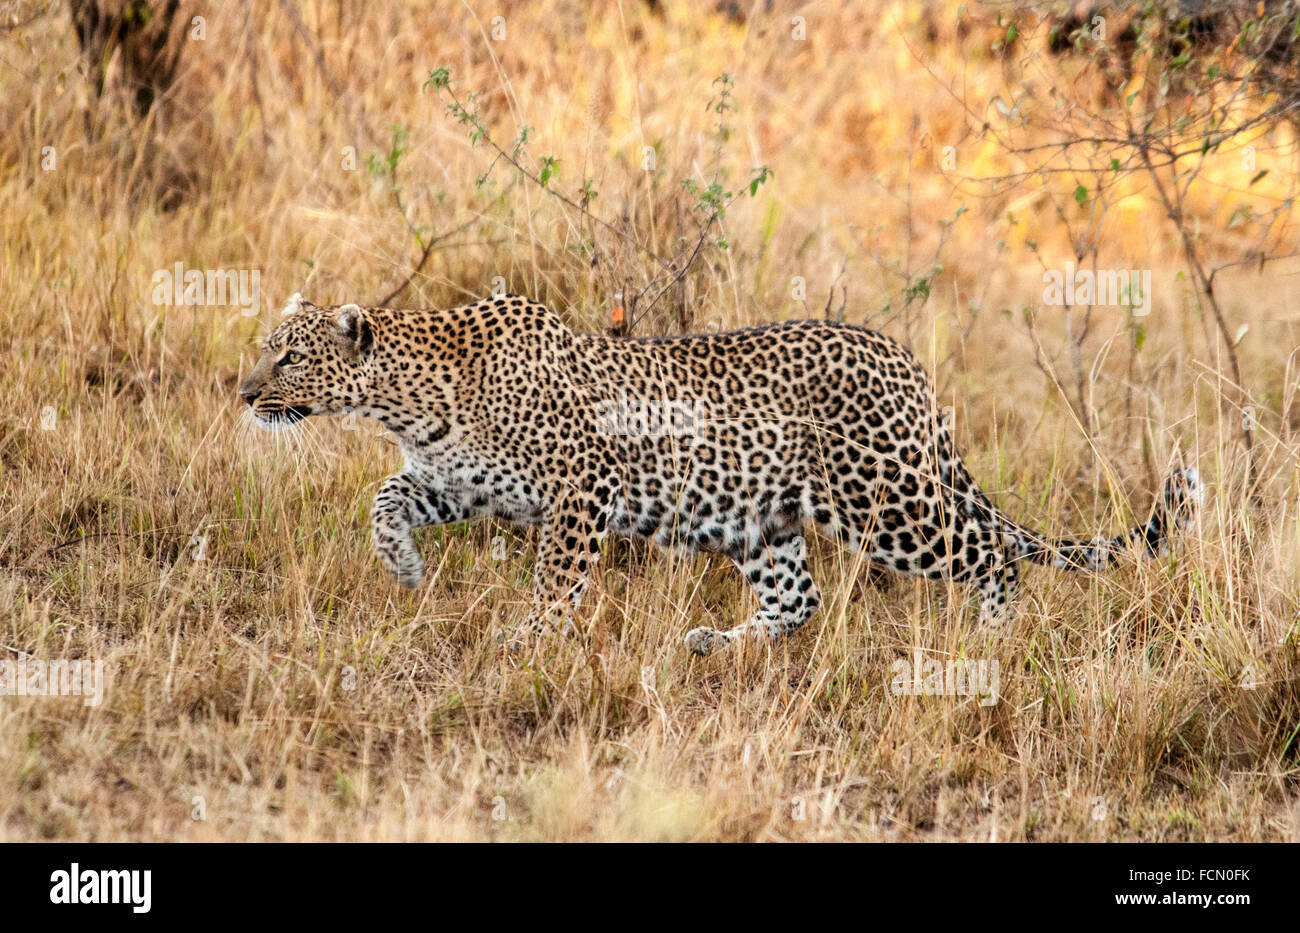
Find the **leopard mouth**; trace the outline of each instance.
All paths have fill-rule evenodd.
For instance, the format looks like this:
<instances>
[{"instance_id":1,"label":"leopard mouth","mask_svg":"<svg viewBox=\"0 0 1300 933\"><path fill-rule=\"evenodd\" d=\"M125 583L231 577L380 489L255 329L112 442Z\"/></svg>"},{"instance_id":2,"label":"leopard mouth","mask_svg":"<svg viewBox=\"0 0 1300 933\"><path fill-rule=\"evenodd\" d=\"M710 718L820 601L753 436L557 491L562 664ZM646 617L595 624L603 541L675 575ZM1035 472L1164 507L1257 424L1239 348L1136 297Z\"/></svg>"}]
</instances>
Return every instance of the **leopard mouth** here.
<instances>
[{"instance_id":1,"label":"leopard mouth","mask_svg":"<svg viewBox=\"0 0 1300 933\"><path fill-rule=\"evenodd\" d=\"M268 426L292 425L308 417L313 412L309 406L268 406L254 410L259 421Z\"/></svg>"}]
</instances>

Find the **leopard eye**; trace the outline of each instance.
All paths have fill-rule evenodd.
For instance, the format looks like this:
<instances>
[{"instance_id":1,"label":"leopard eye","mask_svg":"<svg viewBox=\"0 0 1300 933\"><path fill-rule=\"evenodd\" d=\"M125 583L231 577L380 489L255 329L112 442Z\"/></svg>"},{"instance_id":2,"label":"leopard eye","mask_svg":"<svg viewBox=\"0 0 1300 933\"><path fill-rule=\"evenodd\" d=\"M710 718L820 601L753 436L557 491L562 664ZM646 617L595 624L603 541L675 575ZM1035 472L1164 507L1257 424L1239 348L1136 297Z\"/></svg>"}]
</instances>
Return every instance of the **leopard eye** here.
<instances>
[{"instance_id":1,"label":"leopard eye","mask_svg":"<svg viewBox=\"0 0 1300 933\"><path fill-rule=\"evenodd\" d=\"M305 355L296 351L290 350L283 355L278 362L278 365L287 366L292 366L301 363L306 359Z\"/></svg>"}]
</instances>

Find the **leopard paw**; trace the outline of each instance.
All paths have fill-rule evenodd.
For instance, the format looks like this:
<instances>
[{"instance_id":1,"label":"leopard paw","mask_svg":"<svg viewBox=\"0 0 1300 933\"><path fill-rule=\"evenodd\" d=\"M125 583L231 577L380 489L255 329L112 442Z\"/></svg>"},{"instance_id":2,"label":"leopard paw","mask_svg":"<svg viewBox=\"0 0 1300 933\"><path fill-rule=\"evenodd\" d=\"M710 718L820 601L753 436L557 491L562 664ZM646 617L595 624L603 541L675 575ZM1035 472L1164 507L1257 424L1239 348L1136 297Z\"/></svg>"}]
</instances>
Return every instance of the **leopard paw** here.
<instances>
[{"instance_id":1,"label":"leopard paw","mask_svg":"<svg viewBox=\"0 0 1300 933\"><path fill-rule=\"evenodd\" d=\"M690 631L684 638L684 645L693 653L700 656L706 656L712 652L723 650L729 645L729 637L709 627L700 627Z\"/></svg>"}]
</instances>

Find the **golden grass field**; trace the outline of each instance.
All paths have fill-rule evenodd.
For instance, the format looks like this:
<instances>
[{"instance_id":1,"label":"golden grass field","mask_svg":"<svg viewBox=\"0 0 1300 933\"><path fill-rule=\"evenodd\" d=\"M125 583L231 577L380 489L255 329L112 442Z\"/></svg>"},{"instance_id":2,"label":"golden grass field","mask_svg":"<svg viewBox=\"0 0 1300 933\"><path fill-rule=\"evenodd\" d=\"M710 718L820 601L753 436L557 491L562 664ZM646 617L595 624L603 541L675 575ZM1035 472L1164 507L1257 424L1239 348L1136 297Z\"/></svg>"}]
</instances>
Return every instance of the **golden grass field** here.
<instances>
[{"instance_id":1,"label":"golden grass field","mask_svg":"<svg viewBox=\"0 0 1300 933\"><path fill-rule=\"evenodd\" d=\"M173 91L144 118L89 90L64 8L0 35L0 316L9 351L0 374L0 658L102 659L111 677L100 707L73 698L0 697L0 840L1300 840L1300 323L1296 260L1230 269L1215 281L1227 317L1238 332L1246 405L1229 386L1224 345L1198 305L1175 233L1139 175L1099 226L1102 265L1152 270L1152 305L1139 326L1125 308L1097 308L1072 361L1081 312L1042 306L1042 267L1072 259L1067 226L1089 217L1057 175L991 194L958 181L1018 167L980 128L1015 91L991 38L1006 32L987 9L960 29L941 3L739 5L736 16L687 2L335 4L306 0L207 10L203 39L187 38ZM490 521L422 531L427 584L406 593L380 569L369 544L369 500L399 457L373 427L312 419L293 435L255 432L234 393L285 299L297 290L318 303L375 302L411 274L425 237L445 235L397 303L438 307L487 295L495 279L556 307L577 330L609 327L618 292L644 282L646 259L470 140L426 79L443 66L503 146L531 126L522 164L557 159L549 187L575 200L589 179L592 211L667 256L694 240L696 219L680 183L726 165L732 189L765 164L772 177L732 205L700 259L638 332L716 329L827 313L904 338L932 372L974 476L1017 520L1055 533L1114 534L1143 519L1164 473L1179 461L1197 465L1211 487L1199 526L1164 557L1094 577L1031 569L1011 628L981 630L964 591L902 578L873 582L851 555L811 542L824 609L790 641L700 660L680 643L693 626L731 627L752 612L750 593L725 559L611 543L575 636L550 638L531 660L502 656L494 633L527 614L534 538ZM1279 126L1259 143L1265 181L1249 187L1233 151L1212 152L1187 205L1213 261L1237 260L1254 232L1229 220L1242 199L1279 203L1295 180L1294 130ZM1000 663L1000 698L894 695L890 665L919 651L928 659L987 658ZM255 317L232 305L154 303L154 272L185 268L258 270L262 301ZM729 140L719 146L708 106L723 71L734 81ZM1241 418L1256 422L1256 493L1247 490ZM397 124L404 150L385 174ZM792 38L791 16L805 16L806 39ZM906 289L935 265L924 294Z\"/></svg>"}]
</instances>

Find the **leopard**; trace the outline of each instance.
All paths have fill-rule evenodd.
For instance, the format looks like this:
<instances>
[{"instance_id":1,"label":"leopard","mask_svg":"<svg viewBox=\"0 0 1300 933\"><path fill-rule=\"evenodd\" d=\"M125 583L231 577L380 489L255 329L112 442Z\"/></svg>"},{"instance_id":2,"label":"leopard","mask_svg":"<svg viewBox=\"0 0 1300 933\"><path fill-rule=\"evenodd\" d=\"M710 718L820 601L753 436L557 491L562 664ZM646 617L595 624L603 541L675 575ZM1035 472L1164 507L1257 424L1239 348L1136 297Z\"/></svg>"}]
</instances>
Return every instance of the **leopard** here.
<instances>
[{"instance_id":1,"label":"leopard","mask_svg":"<svg viewBox=\"0 0 1300 933\"><path fill-rule=\"evenodd\" d=\"M308 416L353 416L377 420L401 449L403 467L378 485L369 522L378 561L402 587L417 588L426 571L413 531L483 517L538 529L533 589L528 616L510 637L510 644L573 626L609 535L641 539L685 553L706 552L729 557L757 598L757 609L747 621L726 630L698 626L685 634L684 645L697 656L718 653L746 638L774 643L804 627L820 608L823 597L809 570L808 536L815 531L879 570L959 584L977 594L980 625L1009 621L1026 563L1097 574L1122 561L1168 554L1174 535L1194 524L1205 491L1195 466L1179 466L1168 474L1145 522L1113 537L1052 537L1013 520L982 491L955 448L952 409L940 409L925 368L900 341L864 326L828 320L789 320L725 331L649 337L577 332L551 307L516 294L495 295L446 310L315 304L294 294L238 392L258 424L272 430L290 428Z\"/></svg>"}]
</instances>

